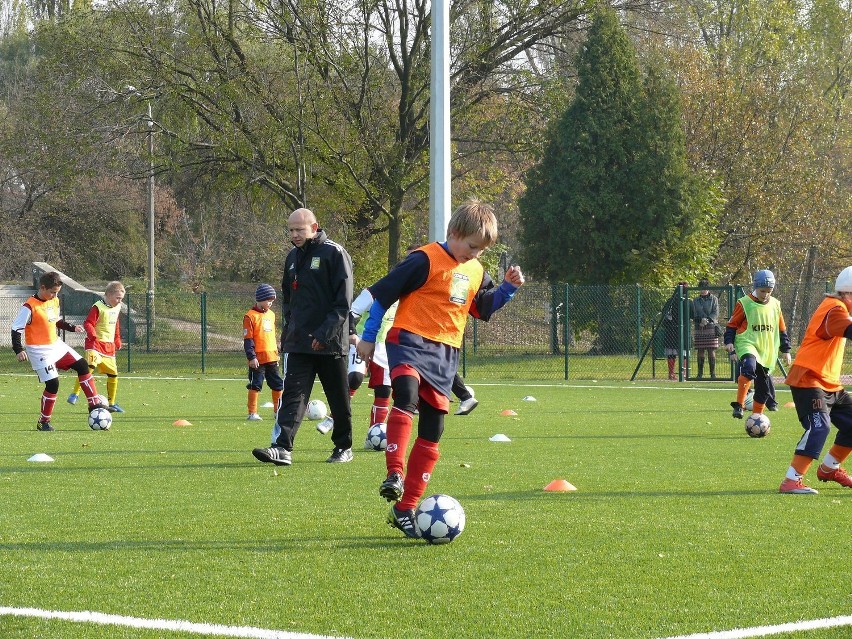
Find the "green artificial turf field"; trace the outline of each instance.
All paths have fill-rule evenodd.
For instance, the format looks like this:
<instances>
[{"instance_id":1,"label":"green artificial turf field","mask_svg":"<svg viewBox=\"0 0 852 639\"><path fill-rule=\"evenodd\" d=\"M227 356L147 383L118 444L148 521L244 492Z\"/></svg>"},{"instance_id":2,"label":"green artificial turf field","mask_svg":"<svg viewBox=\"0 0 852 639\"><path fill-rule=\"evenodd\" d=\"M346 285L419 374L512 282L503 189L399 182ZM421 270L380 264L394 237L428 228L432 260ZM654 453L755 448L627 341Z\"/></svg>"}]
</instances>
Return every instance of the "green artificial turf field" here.
<instances>
[{"instance_id":1,"label":"green artificial turf field","mask_svg":"<svg viewBox=\"0 0 852 639\"><path fill-rule=\"evenodd\" d=\"M434 546L406 538L384 523L387 505L376 493L384 474L383 454L362 450L372 395L364 387L353 400L355 460L348 464L324 464L333 444L306 420L297 438L293 467L279 468L257 462L249 451L269 443L272 409L262 409L263 422L246 422L244 380L121 378L119 402L126 410L106 433L89 430L82 402L74 408L64 402L74 379L65 374L53 420L57 433L35 432L41 386L33 376L0 376L0 638L189 638L198 633L22 616L19 610L94 612L136 619L267 629L263 633L228 636L394 638L402 637L652 639L841 617L849 614L847 542L852 518L852 491L806 478L821 491L818 496L779 495L777 490L801 430L792 408L769 414L773 428L767 439L750 439L729 413L733 389L676 385L476 385L479 408L467 417L448 416L439 461L427 492L456 496L466 510L467 529L452 545ZM849 639L852 626L785 633L795 639ZM552 494L542 488L555 478L567 479L578 491ZM37 452L54 457L52 464L26 461ZM508 444L488 441L497 432L509 436Z\"/></svg>"}]
</instances>

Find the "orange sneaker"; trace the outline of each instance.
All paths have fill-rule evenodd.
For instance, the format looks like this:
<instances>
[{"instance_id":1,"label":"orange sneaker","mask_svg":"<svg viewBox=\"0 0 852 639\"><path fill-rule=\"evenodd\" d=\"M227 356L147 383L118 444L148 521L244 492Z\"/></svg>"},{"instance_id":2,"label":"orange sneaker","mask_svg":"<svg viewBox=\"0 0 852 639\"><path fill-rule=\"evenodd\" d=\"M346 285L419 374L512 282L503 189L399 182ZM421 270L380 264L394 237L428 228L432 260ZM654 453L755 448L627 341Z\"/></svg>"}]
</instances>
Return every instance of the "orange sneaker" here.
<instances>
[{"instance_id":1,"label":"orange sneaker","mask_svg":"<svg viewBox=\"0 0 852 639\"><path fill-rule=\"evenodd\" d=\"M823 470L823 466L821 464L817 471L817 478L821 481L826 482L833 481L840 484L842 486L852 488L852 478L844 469L840 467L830 470Z\"/></svg>"},{"instance_id":2,"label":"orange sneaker","mask_svg":"<svg viewBox=\"0 0 852 639\"><path fill-rule=\"evenodd\" d=\"M779 493L790 494L818 494L817 490L804 484L801 479L793 480L785 478L782 482L779 488Z\"/></svg>"}]
</instances>

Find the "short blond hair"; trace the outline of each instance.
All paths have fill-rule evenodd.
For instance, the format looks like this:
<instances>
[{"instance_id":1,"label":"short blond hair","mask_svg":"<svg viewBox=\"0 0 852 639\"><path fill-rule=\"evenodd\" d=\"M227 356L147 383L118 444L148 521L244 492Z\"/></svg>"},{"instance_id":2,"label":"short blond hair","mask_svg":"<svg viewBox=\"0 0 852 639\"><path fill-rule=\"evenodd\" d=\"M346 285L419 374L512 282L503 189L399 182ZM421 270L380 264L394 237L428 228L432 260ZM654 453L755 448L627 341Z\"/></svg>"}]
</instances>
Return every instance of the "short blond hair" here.
<instances>
[{"instance_id":1,"label":"short blond hair","mask_svg":"<svg viewBox=\"0 0 852 639\"><path fill-rule=\"evenodd\" d=\"M447 232L459 239L474 236L478 237L484 241L486 248L495 244L498 236L497 221L493 208L477 199L471 199L458 207L453 213L449 222Z\"/></svg>"},{"instance_id":2,"label":"short blond hair","mask_svg":"<svg viewBox=\"0 0 852 639\"><path fill-rule=\"evenodd\" d=\"M121 281L110 281L106 286L104 293L105 295L111 293L120 291L124 292L125 288Z\"/></svg>"}]
</instances>

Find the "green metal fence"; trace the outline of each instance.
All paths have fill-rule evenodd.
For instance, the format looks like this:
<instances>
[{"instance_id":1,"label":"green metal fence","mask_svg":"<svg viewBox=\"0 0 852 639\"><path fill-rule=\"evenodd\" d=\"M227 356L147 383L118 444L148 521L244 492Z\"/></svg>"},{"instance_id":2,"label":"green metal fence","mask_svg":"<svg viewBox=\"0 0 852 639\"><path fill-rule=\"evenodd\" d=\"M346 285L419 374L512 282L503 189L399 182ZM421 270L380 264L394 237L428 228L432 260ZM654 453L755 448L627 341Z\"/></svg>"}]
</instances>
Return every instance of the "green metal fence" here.
<instances>
[{"instance_id":1,"label":"green metal fence","mask_svg":"<svg viewBox=\"0 0 852 639\"><path fill-rule=\"evenodd\" d=\"M518 291L513 301L495 315L489 323L471 319L466 330L461 367L462 374L471 381L508 380L667 380L668 373L662 348L660 325L661 312L674 291L648 288L637 285L613 286L585 286L529 282ZM121 372L160 376L192 374L241 378L246 368L242 347L242 316L253 304L254 286L238 293L159 293L152 299L143 294L127 294L121 323L124 346L117 357ZM779 288L775 292L781 303L794 345L800 341L810 314L823 297L824 289L808 292ZM678 291L681 358L679 381L696 379L692 331L687 309L698 289L685 288ZM16 362L11 352L8 327L24 299L0 297L0 317L5 318L7 329L0 334L0 370L23 372L27 365ZM725 323L741 290L737 286L710 287L719 298L720 324ZM717 377L732 379L733 371L722 347L717 356ZM82 353L83 339L81 334L69 334L63 337ZM76 309L70 320L80 323L88 309Z\"/></svg>"}]
</instances>

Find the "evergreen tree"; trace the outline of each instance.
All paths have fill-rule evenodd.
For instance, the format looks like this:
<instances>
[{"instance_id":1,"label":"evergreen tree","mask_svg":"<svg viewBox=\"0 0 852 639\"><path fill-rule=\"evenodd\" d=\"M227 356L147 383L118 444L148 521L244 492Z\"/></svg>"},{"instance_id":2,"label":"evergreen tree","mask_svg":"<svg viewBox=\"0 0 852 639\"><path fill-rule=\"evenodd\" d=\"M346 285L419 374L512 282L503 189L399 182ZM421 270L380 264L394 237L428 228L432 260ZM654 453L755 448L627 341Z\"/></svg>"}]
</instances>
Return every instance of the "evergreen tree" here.
<instances>
[{"instance_id":1,"label":"evergreen tree","mask_svg":"<svg viewBox=\"0 0 852 639\"><path fill-rule=\"evenodd\" d=\"M677 89L659 65L652 65L644 79L636 55L614 12L604 9L595 15L587 40L577 57L578 84L575 98L556 125L542 159L526 176L527 190L519 203L529 272L557 281L582 284L613 284L638 282L664 284L700 274L714 248L712 237L715 190L688 171Z\"/></svg>"}]
</instances>

